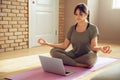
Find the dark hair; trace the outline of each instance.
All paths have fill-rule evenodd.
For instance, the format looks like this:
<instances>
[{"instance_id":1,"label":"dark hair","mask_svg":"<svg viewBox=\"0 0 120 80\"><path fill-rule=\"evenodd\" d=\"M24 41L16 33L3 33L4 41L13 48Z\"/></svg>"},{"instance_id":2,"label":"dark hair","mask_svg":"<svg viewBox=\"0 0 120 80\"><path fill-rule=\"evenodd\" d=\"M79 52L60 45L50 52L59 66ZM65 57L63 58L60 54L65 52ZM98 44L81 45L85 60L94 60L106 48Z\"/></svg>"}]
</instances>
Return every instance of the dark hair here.
<instances>
[{"instance_id":1,"label":"dark hair","mask_svg":"<svg viewBox=\"0 0 120 80\"><path fill-rule=\"evenodd\" d=\"M87 19L89 23L89 15L90 13L86 4L82 3L80 3L75 7L74 12L75 15L78 8L80 10L80 14L82 12L86 14L88 14Z\"/></svg>"}]
</instances>

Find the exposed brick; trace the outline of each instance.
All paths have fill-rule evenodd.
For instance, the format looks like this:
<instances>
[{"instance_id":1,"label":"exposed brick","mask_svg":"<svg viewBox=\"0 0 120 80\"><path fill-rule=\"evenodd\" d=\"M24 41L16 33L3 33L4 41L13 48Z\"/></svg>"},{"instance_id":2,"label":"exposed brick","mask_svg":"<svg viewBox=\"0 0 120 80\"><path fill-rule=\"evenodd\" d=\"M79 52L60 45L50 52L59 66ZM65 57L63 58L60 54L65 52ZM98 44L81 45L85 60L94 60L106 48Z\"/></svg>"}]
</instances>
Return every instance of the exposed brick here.
<instances>
[{"instance_id":1,"label":"exposed brick","mask_svg":"<svg viewBox=\"0 0 120 80\"><path fill-rule=\"evenodd\" d=\"M27 6L27 3L21 3L21 6Z\"/></svg>"},{"instance_id":2,"label":"exposed brick","mask_svg":"<svg viewBox=\"0 0 120 80\"><path fill-rule=\"evenodd\" d=\"M28 45L29 41L29 24L28 26L29 19L28 2L30 0L0 0L1 1L0 8L0 45L1 43L0 48L0 52L10 51L15 50L26 48L28 48L29 44ZM59 0L59 25L60 23L59 28L59 33L58 31L59 38L59 42L62 42L64 39L64 0Z\"/></svg>"},{"instance_id":3,"label":"exposed brick","mask_svg":"<svg viewBox=\"0 0 120 80\"><path fill-rule=\"evenodd\" d=\"M8 30L11 32L17 32L17 28L12 28Z\"/></svg>"},{"instance_id":4,"label":"exposed brick","mask_svg":"<svg viewBox=\"0 0 120 80\"><path fill-rule=\"evenodd\" d=\"M17 39L17 36L9 36L9 40L12 40L10 39L15 40Z\"/></svg>"},{"instance_id":5,"label":"exposed brick","mask_svg":"<svg viewBox=\"0 0 120 80\"><path fill-rule=\"evenodd\" d=\"M9 21L13 19L10 17L3 17L4 22L5 21Z\"/></svg>"},{"instance_id":6,"label":"exposed brick","mask_svg":"<svg viewBox=\"0 0 120 80\"><path fill-rule=\"evenodd\" d=\"M1 24L0 25L0 29L2 29L3 28Z\"/></svg>"},{"instance_id":7,"label":"exposed brick","mask_svg":"<svg viewBox=\"0 0 120 80\"><path fill-rule=\"evenodd\" d=\"M6 51L13 51L15 49L13 48L6 48Z\"/></svg>"},{"instance_id":8,"label":"exposed brick","mask_svg":"<svg viewBox=\"0 0 120 80\"><path fill-rule=\"evenodd\" d=\"M21 20L26 20L27 22L28 18L24 17L21 17L20 21Z\"/></svg>"},{"instance_id":9,"label":"exposed brick","mask_svg":"<svg viewBox=\"0 0 120 80\"><path fill-rule=\"evenodd\" d=\"M3 4L0 4L0 9L5 8L7 8L7 5Z\"/></svg>"},{"instance_id":10,"label":"exposed brick","mask_svg":"<svg viewBox=\"0 0 120 80\"><path fill-rule=\"evenodd\" d=\"M4 41L0 41L0 45L6 43Z\"/></svg>"},{"instance_id":11,"label":"exposed brick","mask_svg":"<svg viewBox=\"0 0 120 80\"><path fill-rule=\"evenodd\" d=\"M26 42L23 42L18 45L26 45Z\"/></svg>"},{"instance_id":12,"label":"exposed brick","mask_svg":"<svg viewBox=\"0 0 120 80\"><path fill-rule=\"evenodd\" d=\"M7 32L6 31L5 36L12 36L13 34L13 32Z\"/></svg>"},{"instance_id":13,"label":"exposed brick","mask_svg":"<svg viewBox=\"0 0 120 80\"><path fill-rule=\"evenodd\" d=\"M14 13L9 13L8 16L11 17L15 17L17 15Z\"/></svg>"},{"instance_id":14,"label":"exposed brick","mask_svg":"<svg viewBox=\"0 0 120 80\"><path fill-rule=\"evenodd\" d=\"M27 28L29 26L27 25L21 25L22 28Z\"/></svg>"},{"instance_id":15,"label":"exposed brick","mask_svg":"<svg viewBox=\"0 0 120 80\"><path fill-rule=\"evenodd\" d=\"M14 43L14 40L6 40L6 43Z\"/></svg>"},{"instance_id":16,"label":"exposed brick","mask_svg":"<svg viewBox=\"0 0 120 80\"><path fill-rule=\"evenodd\" d=\"M3 41L7 40L9 38L7 37L3 37L5 36L1 37L0 36L0 40Z\"/></svg>"},{"instance_id":17,"label":"exposed brick","mask_svg":"<svg viewBox=\"0 0 120 80\"><path fill-rule=\"evenodd\" d=\"M25 21L18 21L18 24L20 24L24 25L25 23Z\"/></svg>"},{"instance_id":18,"label":"exposed brick","mask_svg":"<svg viewBox=\"0 0 120 80\"><path fill-rule=\"evenodd\" d=\"M24 45L23 48L24 50L24 48L28 48L28 45Z\"/></svg>"},{"instance_id":19,"label":"exposed brick","mask_svg":"<svg viewBox=\"0 0 120 80\"><path fill-rule=\"evenodd\" d=\"M17 47L18 45L18 43L15 43L11 44L11 47Z\"/></svg>"},{"instance_id":20,"label":"exposed brick","mask_svg":"<svg viewBox=\"0 0 120 80\"><path fill-rule=\"evenodd\" d=\"M8 48L9 46L9 44L5 44L1 45L1 48Z\"/></svg>"},{"instance_id":21,"label":"exposed brick","mask_svg":"<svg viewBox=\"0 0 120 80\"><path fill-rule=\"evenodd\" d=\"M22 35L22 32L15 32L14 35Z\"/></svg>"},{"instance_id":22,"label":"exposed brick","mask_svg":"<svg viewBox=\"0 0 120 80\"><path fill-rule=\"evenodd\" d=\"M12 1L12 5L20 5L20 2L15 1L17 2Z\"/></svg>"},{"instance_id":23,"label":"exposed brick","mask_svg":"<svg viewBox=\"0 0 120 80\"><path fill-rule=\"evenodd\" d=\"M17 14L18 17L24 17L24 14L19 14L21 13Z\"/></svg>"},{"instance_id":24,"label":"exposed brick","mask_svg":"<svg viewBox=\"0 0 120 80\"><path fill-rule=\"evenodd\" d=\"M0 48L0 53L5 52L5 49Z\"/></svg>"},{"instance_id":25,"label":"exposed brick","mask_svg":"<svg viewBox=\"0 0 120 80\"><path fill-rule=\"evenodd\" d=\"M7 4L5 5L10 4L11 4L11 1L3 0L2 0L2 4Z\"/></svg>"},{"instance_id":26,"label":"exposed brick","mask_svg":"<svg viewBox=\"0 0 120 80\"><path fill-rule=\"evenodd\" d=\"M2 12L8 13L12 11L9 9L2 9Z\"/></svg>"},{"instance_id":27,"label":"exposed brick","mask_svg":"<svg viewBox=\"0 0 120 80\"><path fill-rule=\"evenodd\" d=\"M20 28L20 25L18 23L17 25L13 25L13 28Z\"/></svg>"},{"instance_id":28,"label":"exposed brick","mask_svg":"<svg viewBox=\"0 0 120 80\"><path fill-rule=\"evenodd\" d=\"M8 8L11 9L16 9L16 6L12 5L8 5Z\"/></svg>"},{"instance_id":29,"label":"exposed brick","mask_svg":"<svg viewBox=\"0 0 120 80\"><path fill-rule=\"evenodd\" d=\"M8 21L0 21L0 24L8 24Z\"/></svg>"},{"instance_id":30,"label":"exposed brick","mask_svg":"<svg viewBox=\"0 0 120 80\"><path fill-rule=\"evenodd\" d=\"M0 37L4 37L4 33L0 33Z\"/></svg>"},{"instance_id":31,"label":"exposed brick","mask_svg":"<svg viewBox=\"0 0 120 80\"><path fill-rule=\"evenodd\" d=\"M24 38L24 41L28 41L28 38Z\"/></svg>"},{"instance_id":32,"label":"exposed brick","mask_svg":"<svg viewBox=\"0 0 120 80\"><path fill-rule=\"evenodd\" d=\"M59 0L59 29L58 38L59 42L63 42L64 40L64 0Z\"/></svg>"},{"instance_id":33,"label":"exposed brick","mask_svg":"<svg viewBox=\"0 0 120 80\"><path fill-rule=\"evenodd\" d=\"M7 16L7 13L0 12L0 16Z\"/></svg>"},{"instance_id":34,"label":"exposed brick","mask_svg":"<svg viewBox=\"0 0 120 80\"><path fill-rule=\"evenodd\" d=\"M17 21L9 21L9 24L17 24Z\"/></svg>"},{"instance_id":35,"label":"exposed brick","mask_svg":"<svg viewBox=\"0 0 120 80\"><path fill-rule=\"evenodd\" d=\"M12 28L12 25L3 25L3 28L9 29L7 28Z\"/></svg>"},{"instance_id":36,"label":"exposed brick","mask_svg":"<svg viewBox=\"0 0 120 80\"><path fill-rule=\"evenodd\" d=\"M27 13L27 10L20 10L20 13Z\"/></svg>"},{"instance_id":37,"label":"exposed brick","mask_svg":"<svg viewBox=\"0 0 120 80\"><path fill-rule=\"evenodd\" d=\"M25 0L25 2L28 2L28 0Z\"/></svg>"},{"instance_id":38,"label":"exposed brick","mask_svg":"<svg viewBox=\"0 0 120 80\"><path fill-rule=\"evenodd\" d=\"M18 39L22 38L23 40L25 38L24 35L20 35L19 34Z\"/></svg>"},{"instance_id":39,"label":"exposed brick","mask_svg":"<svg viewBox=\"0 0 120 80\"><path fill-rule=\"evenodd\" d=\"M28 7L25 7L25 10L28 10Z\"/></svg>"},{"instance_id":40,"label":"exposed brick","mask_svg":"<svg viewBox=\"0 0 120 80\"><path fill-rule=\"evenodd\" d=\"M0 15L0 20L1 22L2 18Z\"/></svg>"},{"instance_id":41,"label":"exposed brick","mask_svg":"<svg viewBox=\"0 0 120 80\"><path fill-rule=\"evenodd\" d=\"M25 6L17 6L17 9L21 10L22 9L23 11L24 7Z\"/></svg>"},{"instance_id":42,"label":"exposed brick","mask_svg":"<svg viewBox=\"0 0 120 80\"><path fill-rule=\"evenodd\" d=\"M19 13L19 10L13 9L12 8L12 13Z\"/></svg>"},{"instance_id":43,"label":"exposed brick","mask_svg":"<svg viewBox=\"0 0 120 80\"><path fill-rule=\"evenodd\" d=\"M8 32L8 29L0 29L0 32Z\"/></svg>"},{"instance_id":44,"label":"exposed brick","mask_svg":"<svg viewBox=\"0 0 120 80\"><path fill-rule=\"evenodd\" d=\"M19 47L15 47L15 51L16 50L22 49L22 46L17 46Z\"/></svg>"},{"instance_id":45,"label":"exposed brick","mask_svg":"<svg viewBox=\"0 0 120 80\"><path fill-rule=\"evenodd\" d=\"M25 2L25 0L16 0L19 2Z\"/></svg>"},{"instance_id":46,"label":"exposed brick","mask_svg":"<svg viewBox=\"0 0 120 80\"><path fill-rule=\"evenodd\" d=\"M18 28L18 31L22 32L20 31L24 32L25 30L25 28Z\"/></svg>"},{"instance_id":47,"label":"exposed brick","mask_svg":"<svg viewBox=\"0 0 120 80\"><path fill-rule=\"evenodd\" d=\"M23 34L28 34L28 32L23 32Z\"/></svg>"},{"instance_id":48,"label":"exposed brick","mask_svg":"<svg viewBox=\"0 0 120 80\"><path fill-rule=\"evenodd\" d=\"M21 17L12 17L12 20L21 20Z\"/></svg>"},{"instance_id":49,"label":"exposed brick","mask_svg":"<svg viewBox=\"0 0 120 80\"><path fill-rule=\"evenodd\" d=\"M24 41L21 39L17 39L14 41L18 43Z\"/></svg>"}]
</instances>

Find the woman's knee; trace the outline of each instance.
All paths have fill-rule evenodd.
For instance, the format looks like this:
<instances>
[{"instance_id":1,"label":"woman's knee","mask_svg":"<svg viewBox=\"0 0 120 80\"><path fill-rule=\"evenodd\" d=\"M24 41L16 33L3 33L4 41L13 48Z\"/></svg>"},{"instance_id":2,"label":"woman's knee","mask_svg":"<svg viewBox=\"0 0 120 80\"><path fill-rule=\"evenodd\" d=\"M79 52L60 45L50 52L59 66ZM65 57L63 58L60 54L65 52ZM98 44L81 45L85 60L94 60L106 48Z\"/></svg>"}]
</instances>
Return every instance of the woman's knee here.
<instances>
[{"instance_id":1,"label":"woman's knee","mask_svg":"<svg viewBox=\"0 0 120 80\"><path fill-rule=\"evenodd\" d=\"M95 62L96 64L97 58L97 53L92 53L93 55L89 58L88 59L88 64L90 67L94 66Z\"/></svg>"},{"instance_id":2,"label":"woman's knee","mask_svg":"<svg viewBox=\"0 0 120 80\"><path fill-rule=\"evenodd\" d=\"M54 48L50 50L50 55L53 57L58 57L60 53L61 54L63 51L63 50L58 48Z\"/></svg>"},{"instance_id":3,"label":"woman's knee","mask_svg":"<svg viewBox=\"0 0 120 80\"><path fill-rule=\"evenodd\" d=\"M54 57L57 51L56 52L56 48L54 48L50 50L50 54L53 58Z\"/></svg>"},{"instance_id":4,"label":"woman's knee","mask_svg":"<svg viewBox=\"0 0 120 80\"><path fill-rule=\"evenodd\" d=\"M86 55L87 60L85 60L85 62L89 67L89 68L93 67L97 60L97 53L91 52L89 52L87 56Z\"/></svg>"}]
</instances>

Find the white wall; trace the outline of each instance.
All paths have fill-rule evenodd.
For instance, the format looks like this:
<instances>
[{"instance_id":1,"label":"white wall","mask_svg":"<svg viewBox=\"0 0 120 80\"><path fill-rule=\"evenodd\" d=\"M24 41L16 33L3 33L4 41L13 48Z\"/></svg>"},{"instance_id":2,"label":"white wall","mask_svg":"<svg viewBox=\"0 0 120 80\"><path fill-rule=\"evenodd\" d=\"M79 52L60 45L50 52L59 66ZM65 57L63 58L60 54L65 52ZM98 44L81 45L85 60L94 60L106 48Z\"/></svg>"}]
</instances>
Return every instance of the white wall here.
<instances>
[{"instance_id":1,"label":"white wall","mask_svg":"<svg viewBox=\"0 0 120 80\"><path fill-rule=\"evenodd\" d=\"M100 40L109 41L116 42L120 42L120 9L112 9L112 0L99 0L99 10L98 23L100 34Z\"/></svg>"},{"instance_id":2,"label":"white wall","mask_svg":"<svg viewBox=\"0 0 120 80\"><path fill-rule=\"evenodd\" d=\"M90 22L98 26L98 9L99 5L98 7L99 0L88 0L87 5L90 11Z\"/></svg>"}]
</instances>

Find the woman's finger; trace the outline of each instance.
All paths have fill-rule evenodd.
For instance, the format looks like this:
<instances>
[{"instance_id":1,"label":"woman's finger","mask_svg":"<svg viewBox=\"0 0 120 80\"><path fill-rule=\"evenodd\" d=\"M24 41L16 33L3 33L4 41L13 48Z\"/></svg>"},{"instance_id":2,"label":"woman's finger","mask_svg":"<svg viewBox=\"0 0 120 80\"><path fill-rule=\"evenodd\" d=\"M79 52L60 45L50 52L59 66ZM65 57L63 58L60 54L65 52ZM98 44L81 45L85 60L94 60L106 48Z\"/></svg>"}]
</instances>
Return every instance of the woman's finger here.
<instances>
[{"instance_id":1,"label":"woman's finger","mask_svg":"<svg viewBox=\"0 0 120 80\"><path fill-rule=\"evenodd\" d=\"M40 43L40 39L39 38L37 42Z\"/></svg>"},{"instance_id":2,"label":"woman's finger","mask_svg":"<svg viewBox=\"0 0 120 80\"><path fill-rule=\"evenodd\" d=\"M110 50L106 53L110 54L112 51L113 50Z\"/></svg>"}]
</instances>

